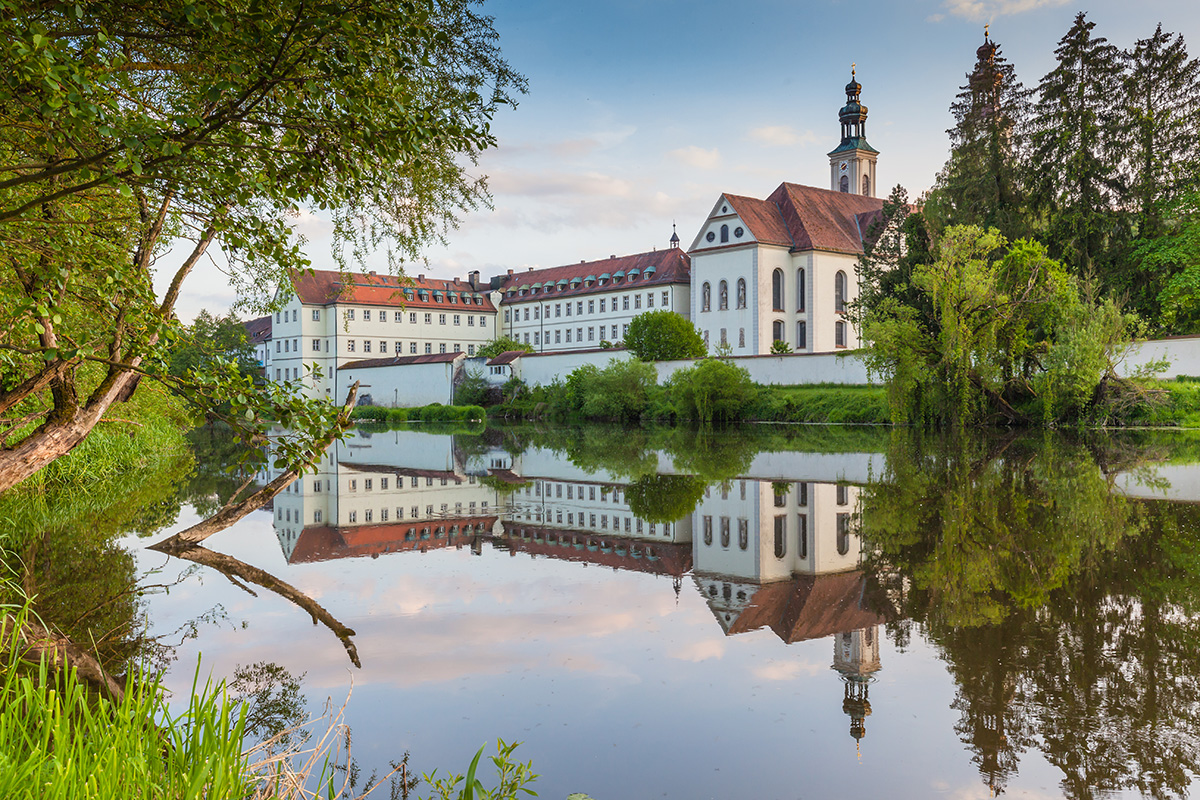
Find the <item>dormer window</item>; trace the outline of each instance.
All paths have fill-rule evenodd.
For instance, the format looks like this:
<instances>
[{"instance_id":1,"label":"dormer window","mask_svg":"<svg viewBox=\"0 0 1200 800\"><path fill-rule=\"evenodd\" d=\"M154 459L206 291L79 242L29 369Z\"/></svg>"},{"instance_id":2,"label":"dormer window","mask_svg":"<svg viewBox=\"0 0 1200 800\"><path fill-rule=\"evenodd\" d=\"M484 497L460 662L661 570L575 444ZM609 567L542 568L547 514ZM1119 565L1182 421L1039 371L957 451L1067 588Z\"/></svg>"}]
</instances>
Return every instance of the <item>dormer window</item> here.
<instances>
[{"instance_id":1,"label":"dormer window","mask_svg":"<svg viewBox=\"0 0 1200 800\"><path fill-rule=\"evenodd\" d=\"M451 293L448 297L450 303L455 304L457 304L457 296Z\"/></svg>"}]
</instances>

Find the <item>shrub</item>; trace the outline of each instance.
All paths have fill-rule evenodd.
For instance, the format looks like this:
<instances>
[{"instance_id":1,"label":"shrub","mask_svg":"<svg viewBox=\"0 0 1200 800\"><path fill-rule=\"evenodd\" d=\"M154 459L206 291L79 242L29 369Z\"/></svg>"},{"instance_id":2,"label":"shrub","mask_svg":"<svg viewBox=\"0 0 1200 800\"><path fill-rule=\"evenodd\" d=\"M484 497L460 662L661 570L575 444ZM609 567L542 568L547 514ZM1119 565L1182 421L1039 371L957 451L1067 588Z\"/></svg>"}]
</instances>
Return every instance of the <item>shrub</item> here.
<instances>
[{"instance_id":1,"label":"shrub","mask_svg":"<svg viewBox=\"0 0 1200 800\"><path fill-rule=\"evenodd\" d=\"M793 352L793 349L785 342L781 340L775 340L770 349L771 354L789 354Z\"/></svg>"},{"instance_id":2,"label":"shrub","mask_svg":"<svg viewBox=\"0 0 1200 800\"><path fill-rule=\"evenodd\" d=\"M732 422L745 419L758 391L744 368L716 359L704 359L688 369L677 371L672 377L667 387L680 416L707 424Z\"/></svg>"},{"instance_id":3,"label":"shrub","mask_svg":"<svg viewBox=\"0 0 1200 800\"><path fill-rule=\"evenodd\" d=\"M693 324L677 313L665 309L637 315L632 321L624 338L625 345L635 356L643 361L651 361L696 358L706 356L707 348L703 339Z\"/></svg>"},{"instance_id":4,"label":"shrub","mask_svg":"<svg viewBox=\"0 0 1200 800\"><path fill-rule=\"evenodd\" d=\"M485 405L488 401L490 388L481 370L475 369L466 371L462 380L455 389L455 404L460 405Z\"/></svg>"},{"instance_id":5,"label":"shrub","mask_svg":"<svg viewBox=\"0 0 1200 800\"><path fill-rule=\"evenodd\" d=\"M653 366L640 361L612 359L603 370L596 371L589 384L583 387L582 413L587 417L614 420L639 420L652 402L654 391L657 387L657 374Z\"/></svg>"}]
</instances>

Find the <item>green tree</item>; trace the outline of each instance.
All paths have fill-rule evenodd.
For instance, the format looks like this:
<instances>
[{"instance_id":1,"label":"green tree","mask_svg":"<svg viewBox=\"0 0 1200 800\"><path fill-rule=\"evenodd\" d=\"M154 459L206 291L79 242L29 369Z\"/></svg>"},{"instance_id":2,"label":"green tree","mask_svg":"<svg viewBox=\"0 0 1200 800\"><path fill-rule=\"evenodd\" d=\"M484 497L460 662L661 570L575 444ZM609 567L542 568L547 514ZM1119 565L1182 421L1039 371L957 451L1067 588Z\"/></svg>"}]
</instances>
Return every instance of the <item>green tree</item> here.
<instances>
[{"instance_id":1,"label":"green tree","mask_svg":"<svg viewBox=\"0 0 1200 800\"><path fill-rule=\"evenodd\" d=\"M491 359L505 352L516 351L533 353L534 349L531 345L521 342L509 336L500 336L477 349L476 353L477 357Z\"/></svg>"},{"instance_id":2,"label":"green tree","mask_svg":"<svg viewBox=\"0 0 1200 800\"><path fill-rule=\"evenodd\" d=\"M164 375L164 341L175 329L173 309L193 266L216 244L245 306L271 308L277 285L289 292L291 271L308 266L290 224L302 202L333 217L335 249L344 266L363 253L384 249L391 258L417 256L425 243L438 239L461 211L488 201L483 179L470 174L477 154L494 144L491 117L525 85L500 56L491 19L477 14L472 0L417 0L402 7L384 4L314 4L293 0L260 5L196 2L71 3L0 0L0 229L6 256L0 267L0 414L27 422L0 455L0 490L12 486L80 443L114 400L128 395L140 374ZM271 422L322 434L335 423L332 411L306 407L288 395L256 392L235 373L218 365L205 376L194 376L189 397L207 406L236 400L230 421L252 440ZM164 297L154 296L152 269L173 275ZM301 442L289 457L301 462L312 453Z\"/></svg>"},{"instance_id":3,"label":"green tree","mask_svg":"<svg viewBox=\"0 0 1200 800\"><path fill-rule=\"evenodd\" d=\"M625 497L632 513L650 522L659 523L671 523L688 517L695 509L702 498L707 485L705 481L697 477L688 475L663 475L651 474L634 480L625 488Z\"/></svg>"},{"instance_id":4,"label":"green tree","mask_svg":"<svg viewBox=\"0 0 1200 800\"><path fill-rule=\"evenodd\" d=\"M1017 78L1014 67L1001 53L1000 46L985 35L985 42L977 49L977 61L950 109L956 126L948 131L951 141L951 155L925 205L925 212L937 230L956 224L973 224L985 228L995 227L1009 239L1028 234L1023 187L1020 178L1025 141L1024 128L1029 116L1030 93Z\"/></svg>"},{"instance_id":5,"label":"green tree","mask_svg":"<svg viewBox=\"0 0 1200 800\"><path fill-rule=\"evenodd\" d=\"M659 310L637 315L631 322L625 338L625 345L635 356L643 361L653 361L700 358L706 354L707 348L702 337L693 325L675 311Z\"/></svg>"},{"instance_id":6,"label":"green tree","mask_svg":"<svg viewBox=\"0 0 1200 800\"><path fill-rule=\"evenodd\" d=\"M723 360L710 358L701 360L689 368L676 371L668 381L668 393L681 417L706 424L735 422L743 419L756 398L757 390L746 369Z\"/></svg>"},{"instance_id":7,"label":"green tree","mask_svg":"<svg viewBox=\"0 0 1200 800\"><path fill-rule=\"evenodd\" d=\"M1030 174L1031 204L1045 220L1050 252L1082 276L1114 274L1115 260L1128 233L1128 217L1117 211L1125 194L1121 170L1118 104L1113 102L1113 88L1122 81L1122 53L1104 38L1093 35L1094 24L1081 11L1055 51L1057 64L1040 82L1031 127Z\"/></svg>"},{"instance_id":8,"label":"green tree","mask_svg":"<svg viewBox=\"0 0 1200 800\"><path fill-rule=\"evenodd\" d=\"M1169 204L1160 217L1157 236L1140 237L1133 242L1132 258L1154 298L1153 305L1157 310L1157 328L1172 333L1192 333L1200 331L1200 190L1184 194Z\"/></svg>"},{"instance_id":9,"label":"green tree","mask_svg":"<svg viewBox=\"0 0 1200 800\"><path fill-rule=\"evenodd\" d=\"M172 376L183 377L191 370L202 369L212 359L219 358L236 363L242 372L248 374L258 373L260 367L255 356L254 346L249 343L244 324L233 311L224 316L214 315L202 309L191 325L184 329L170 347L167 369Z\"/></svg>"}]
</instances>

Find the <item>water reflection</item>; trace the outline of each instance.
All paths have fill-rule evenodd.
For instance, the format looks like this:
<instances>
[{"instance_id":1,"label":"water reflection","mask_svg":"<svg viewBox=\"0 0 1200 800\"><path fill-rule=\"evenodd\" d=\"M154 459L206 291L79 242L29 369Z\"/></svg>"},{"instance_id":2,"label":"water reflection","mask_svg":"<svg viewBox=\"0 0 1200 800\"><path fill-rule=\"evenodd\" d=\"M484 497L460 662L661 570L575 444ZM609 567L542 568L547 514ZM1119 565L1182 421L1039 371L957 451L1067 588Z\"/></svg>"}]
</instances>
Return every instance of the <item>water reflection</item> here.
<instances>
[{"instance_id":1,"label":"water reflection","mask_svg":"<svg viewBox=\"0 0 1200 800\"><path fill-rule=\"evenodd\" d=\"M1084 442L1057 438L976 437L926 440L906 432L843 434L827 442L770 431L745 436L688 431L544 430L520 428L465 435L370 430L330 448L318 469L278 496L270 510L281 553L289 565L384 557L396 566L452 549L590 570L589 581L608 571L642 574L682 601L704 602L714 638L749 645L767 635L784 648L822 641L824 664L838 677L839 741L858 747L866 735L873 702L895 749L898 708L910 701L896 660L915 647L932 646L952 687L953 731L979 774L979 788L997 794L1018 785L1018 772L1052 764L1061 793L1075 798L1134 792L1156 797L1186 797L1200 763L1200 506L1152 499L1163 495L1200 501L1200 493L1185 488L1200 470L1181 463L1155 468L1171 451L1160 443ZM469 563L496 570L495 562L482 557Z\"/></svg>"}]
</instances>

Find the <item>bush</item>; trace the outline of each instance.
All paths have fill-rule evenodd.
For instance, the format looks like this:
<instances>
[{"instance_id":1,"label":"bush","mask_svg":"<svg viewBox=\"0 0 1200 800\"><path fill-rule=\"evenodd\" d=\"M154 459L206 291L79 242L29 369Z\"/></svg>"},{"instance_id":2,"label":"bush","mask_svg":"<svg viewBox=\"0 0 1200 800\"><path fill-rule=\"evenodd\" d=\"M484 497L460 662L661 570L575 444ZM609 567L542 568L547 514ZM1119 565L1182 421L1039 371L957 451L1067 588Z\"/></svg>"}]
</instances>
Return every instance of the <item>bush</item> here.
<instances>
[{"instance_id":1,"label":"bush","mask_svg":"<svg viewBox=\"0 0 1200 800\"><path fill-rule=\"evenodd\" d=\"M494 358L504 352L517 351L521 351L529 353L533 353L534 349L531 345L523 343L509 336L501 336L479 348L476 352L476 357L488 359Z\"/></svg>"},{"instance_id":2,"label":"bush","mask_svg":"<svg viewBox=\"0 0 1200 800\"><path fill-rule=\"evenodd\" d=\"M624 338L625 345L635 356L643 361L671 360L703 357L707 352L707 347L695 326L676 312L661 310L639 314L632 321Z\"/></svg>"},{"instance_id":3,"label":"bush","mask_svg":"<svg viewBox=\"0 0 1200 800\"><path fill-rule=\"evenodd\" d=\"M704 359L688 369L678 371L672 376L668 385L668 391L680 416L707 424L732 422L746 419L758 391L744 368L716 359Z\"/></svg>"},{"instance_id":4,"label":"bush","mask_svg":"<svg viewBox=\"0 0 1200 800\"><path fill-rule=\"evenodd\" d=\"M785 342L781 340L775 340L770 349L770 353L783 355L792 353L793 349Z\"/></svg>"},{"instance_id":5,"label":"bush","mask_svg":"<svg viewBox=\"0 0 1200 800\"><path fill-rule=\"evenodd\" d=\"M604 369L594 371L589 382L582 386L582 400L580 411L589 418L627 421L640 419L651 404L657 385L657 374L653 366L640 361L612 359Z\"/></svg>"},{"instance_id":6,"label":"bush","mask_svg":"<svg viewBox=\"0 0 1200 800\"><path fill-rule=\"evenodd\" d=\"M490 387L481 370L467 370L462 380L455 389L455 404L460 405L484 405L488 403Z\"/></svg>"}]
</instances>

